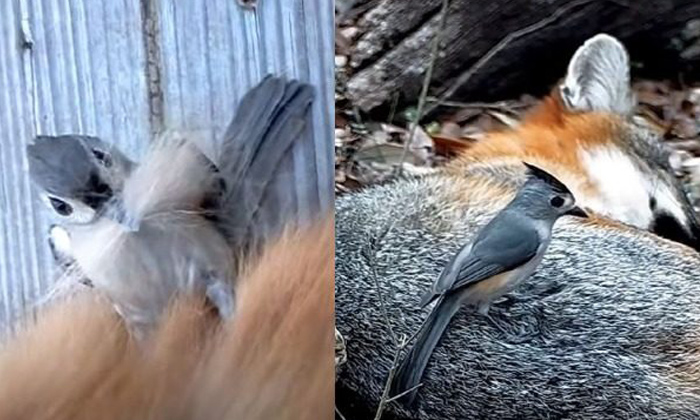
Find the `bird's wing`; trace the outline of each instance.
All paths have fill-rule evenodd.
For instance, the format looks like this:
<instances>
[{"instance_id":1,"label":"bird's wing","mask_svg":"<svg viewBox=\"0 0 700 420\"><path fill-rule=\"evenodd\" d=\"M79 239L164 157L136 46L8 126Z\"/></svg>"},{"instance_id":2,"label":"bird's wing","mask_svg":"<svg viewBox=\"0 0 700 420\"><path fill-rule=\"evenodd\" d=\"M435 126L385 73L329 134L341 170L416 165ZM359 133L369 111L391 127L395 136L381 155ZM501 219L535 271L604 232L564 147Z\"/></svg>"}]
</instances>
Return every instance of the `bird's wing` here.
<instances>
[{"instance_id":1,"label":"bird's wing","mask_svg":"<svg viewBox=\"0 0 700 420\"><path fill-rule=\"evenodd\" d=\"M310 114L309 110L314 94L312 86L298 81L288 81L282 78L268 76L244 96L232 121L227 129L219 148L220 152L215 160L225 184L225 192L221 200L219 220L222 230L234 248L245 250L280 232L283 227L297 216L295 197L288 198L290 190L295 191L296 186L290 184L290 171L292 159L292 145L312 138L304 133ZM309 186L316 188L317 182L310 182Z\"/></svg>"},{"instance_id":2,"label":"bird's wing","mask_svg":"<svg viewBox=\"0 0 700 420\"><path fill-rule=\"evenodd\" d=\"M430 289L426 291L421 298L419 305L420 307L424 307L451 288L458 272L455 272L456 262L469 254L472 248L472 243L469 243L461 248L458 252L453 255L445 266L437 279L433 284Z\"/></svg>"},{"instance_id":3,"label":"bird's wing","mask_svg":"<svg viewBox=\"0 0 700 420\"><path fill-rule=\"evenodd\" d=\"M535 256L541 243L540 237L536 229L527 224L519 223L513 223L503 224L496 223L488 225L481 233L475 242L469 255L459 262L459 267L455 279L449 290L456 290L476 283L502 273L510 271L525 264Z\"/></svg>"}]
</instances>

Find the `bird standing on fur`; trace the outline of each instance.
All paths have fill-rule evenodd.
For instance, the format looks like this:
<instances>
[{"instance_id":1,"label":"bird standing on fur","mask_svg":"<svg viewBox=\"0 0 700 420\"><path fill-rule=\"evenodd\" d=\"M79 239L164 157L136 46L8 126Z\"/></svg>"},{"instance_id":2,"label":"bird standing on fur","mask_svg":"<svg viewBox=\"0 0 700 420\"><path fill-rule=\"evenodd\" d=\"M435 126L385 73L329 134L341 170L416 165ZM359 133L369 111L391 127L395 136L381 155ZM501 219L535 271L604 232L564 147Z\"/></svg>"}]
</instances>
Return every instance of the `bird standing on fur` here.
<instances>
[{"instance_id":1,"label":"bird standing on fur","mask_svg":"<svg viewBox=\"0 0 700 420\"><path fill-rule=\"evenodd\" d=\"M288 222L289 210L279 204L273 221L264 219L265 199L274 200L274 194L267 194L279 172L278 165L303 130L313 94L311 86L295 81L268 77L244 96L222 142L210 156L206 156L202 147L191 139L176 135L167 135L157 140L139 165L135 165L115 149L106 149L100 139L83 136L41 136L27 148L30 174L42 191L45 200L64 223L68 245L62 247L61 252L73 259L90 283L108 296L136 335L142 336L151 328L176 292L201 292L206 294L222 316L227 317L233 313L233 288L237 267L236 258L261 242L281 223Z\"/></svg>"},{"instance_id":2,"label":"bird standing on fur","mask_svg":"<svg viewBox=\"0 0 700 420\"><path fill-rule=\"evenodd\" d=\"M431 354L452 318L463 304L475 306L480 314L487 316L490 303L509 292L533 273L541 261L550 242L553 225L563 215L587 216L576 204L574 197L564 184L548 173L525 162L528 172L528 179L517 193L514 199L481 230L473 241L462 248L451 259L429 291L425 293L420 302L422 308L437 299L436 304L422 328L414 345L399 367L392 384L393 395L397 395L415 387L419 384ZM406 395L409 404L414 400L417 389Z\"/></svg>"}]
</instances>

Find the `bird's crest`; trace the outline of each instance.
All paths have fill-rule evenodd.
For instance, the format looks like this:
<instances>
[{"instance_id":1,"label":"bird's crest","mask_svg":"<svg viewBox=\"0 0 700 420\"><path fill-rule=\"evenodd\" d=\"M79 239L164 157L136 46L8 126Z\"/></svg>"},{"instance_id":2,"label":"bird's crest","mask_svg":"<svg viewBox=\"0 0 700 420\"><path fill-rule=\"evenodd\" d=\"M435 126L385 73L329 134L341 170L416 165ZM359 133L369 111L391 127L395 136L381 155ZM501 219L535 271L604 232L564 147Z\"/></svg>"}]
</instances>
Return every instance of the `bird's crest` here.
<instances>
[{"instance_id":1,"label":"bird's crest","mask_svg":"<svg viewBox=\"0 0 700 420\"><path fill-rule=\"evenodd\" d=\"M570 190L560 181L552 175L544 170L526 162L522 163L527 167L528 171L528 177L532 179L538 179L543 181L551 187L555 191L559 193L572 195L571 194Z\"/></svg>"}]
</instances>

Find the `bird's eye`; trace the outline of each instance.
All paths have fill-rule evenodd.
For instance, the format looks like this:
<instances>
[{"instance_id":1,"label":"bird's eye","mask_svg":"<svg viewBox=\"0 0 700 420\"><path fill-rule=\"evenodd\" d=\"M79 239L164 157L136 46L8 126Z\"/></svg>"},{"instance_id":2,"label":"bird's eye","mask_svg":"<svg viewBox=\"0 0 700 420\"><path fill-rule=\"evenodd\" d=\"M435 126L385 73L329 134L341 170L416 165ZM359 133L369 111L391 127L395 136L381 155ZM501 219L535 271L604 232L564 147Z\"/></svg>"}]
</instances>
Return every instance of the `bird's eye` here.
<instances>
[{"instance_id":1,"label":"bird's eye","mask_svg":"<svg viewBox=\"0 0 700 420\"><path fill-rule=\"evenodd\" d=\"M94 156L103 166L107 167L111 167L112 163L111 159L109 155L103 151L96 149L92 149L92 152Z\"/></svg>"},{"instance_id":2,"label":"bird's eye","mask_svg":"<svg viewBox=\"0 0 700 420\"><path fill-rule=\"evenodd\" d=\"M556 208L560 208L564 204L565 200L557 195L550 200L550 204L554 207Z\"/></svg>"},{"instance_id":3,"label":"bird's eye","mask_svg":"<svg viewBox=\"0 0 700 420\"><path fill-rule=\"evenodd\" d=\"M49 201L54 210L60 215L64 216L68 216L73 213L73 209L71 205L62 200L56 198L50 197Z\"/></svg>"}]
</instances>

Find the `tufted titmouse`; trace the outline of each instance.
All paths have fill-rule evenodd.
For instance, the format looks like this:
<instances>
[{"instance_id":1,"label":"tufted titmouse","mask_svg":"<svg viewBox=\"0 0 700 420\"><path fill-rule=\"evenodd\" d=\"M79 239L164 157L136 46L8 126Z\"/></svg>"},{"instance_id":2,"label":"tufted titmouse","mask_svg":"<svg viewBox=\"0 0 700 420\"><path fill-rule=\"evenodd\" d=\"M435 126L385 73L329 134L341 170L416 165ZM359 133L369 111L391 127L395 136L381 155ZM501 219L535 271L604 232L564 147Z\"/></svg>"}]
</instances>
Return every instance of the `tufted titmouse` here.
<instances>
[{"instance_id":1,"label":"tufted titmouse","mask_svg":"<svg viewBox=\"0 0 700 420\"><path fill-rule=\"evenodd\" d=\"M93 146L105 144L98 139L81 136L38 137L27 149L31 176L42 191L46 201L65 224L69 247L62 246L61 256L69 255L93 285L108 296L133 330L140 335L148 330L177 291L204 291L223 316L230 316L233 310L232 286L237 268L235 259L261 241L281 223L278 219L266 224L274 226L251 227L255 223L265 224L258 214L278 173L279 162L304 128L313 93L309 85L268 76L261 83L246 94L220 145L206 157L204 147L178 135L165 136L154 143L141 163L135 165L115 149L101 148L96 154ZM287 222L289 209L278 208L282 221Z\"/></svg>"},{"instance_id":2,"label":"tufted titmouse","mask_svg":"<svg viewBox=\"0 0 700 420\"><path fill-rule=\"evenodd\" d=\"M509 292L533 273L541 261L550 242L553 225L563 215L586 217L586 213L576 206L574 197L567 187L549 173L532 165L524 163L528 170L527 179L512 201L481 230L473 241L462 248L450 260L434 284L422 297L420 304L423 308L437 298L437 302L418 335L416 342L402 362L392 383L392 389L394 396L409 390L419 384L431 354L452 318L463 304L475 306L480 314L487 316L490 303ZM417 389L406 394L406 399L409 404L414 400Z\"/></svg>"}]
</instances>

